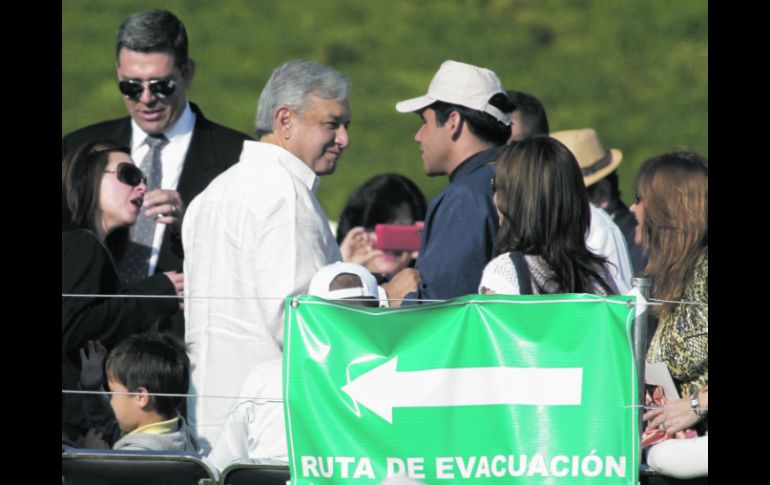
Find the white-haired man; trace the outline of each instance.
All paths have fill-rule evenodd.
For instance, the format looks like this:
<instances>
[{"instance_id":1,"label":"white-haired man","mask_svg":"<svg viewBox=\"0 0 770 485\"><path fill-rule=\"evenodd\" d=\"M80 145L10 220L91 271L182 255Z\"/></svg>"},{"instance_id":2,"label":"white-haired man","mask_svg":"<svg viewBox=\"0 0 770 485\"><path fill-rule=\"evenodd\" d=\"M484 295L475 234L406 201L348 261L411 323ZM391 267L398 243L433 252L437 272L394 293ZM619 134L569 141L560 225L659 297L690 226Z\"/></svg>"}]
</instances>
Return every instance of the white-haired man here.
<instances>
[{"instance_id":1,"label":"white-haired man","mask_svg":"<svg viewBox=\"0 0 770 485\"><path fill-rule=\"evenodd\" d=\"M305 293L311 278L318 269L341 258L338 246L328 224L328 220L315 195L321 175L333 173L339 156L349 143L347 128L351 120L347 98L350 87L349 79L329 66L300 60L286 63L275 70L260 95L256 125L257 142L245 141L239 162L215 179L190 205L183 226L183 241L185 254L186 340L191 346L191 392L205 396L236 396L248 372L254 365L282 356L284 298ZM234 401L203 397L190 399L188 405L189 421L207 452L216 439Z\"/></svg>"}]
</instances>

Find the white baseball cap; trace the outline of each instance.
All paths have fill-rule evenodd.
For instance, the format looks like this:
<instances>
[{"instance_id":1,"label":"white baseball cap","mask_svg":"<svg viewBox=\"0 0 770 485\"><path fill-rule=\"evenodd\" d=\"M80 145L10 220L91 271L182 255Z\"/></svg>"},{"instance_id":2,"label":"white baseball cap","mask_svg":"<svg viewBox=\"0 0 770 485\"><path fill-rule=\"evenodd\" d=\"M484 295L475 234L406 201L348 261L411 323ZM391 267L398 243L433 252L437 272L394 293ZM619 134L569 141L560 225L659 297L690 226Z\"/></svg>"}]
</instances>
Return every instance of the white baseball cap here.
<instances>
[{"instance_id":1,"label":"white baseball cap","mask_svg":"<svg viewBox=\"0 0 770 485\"><path fill-rule=\"evenodd\" d=\"M309 287L308 294L330 300L335 300L347 298L368 298L379 299L379 295L378 286L375 277L364 267L358 264L342 262L336 262L321 268L312 278ZM338 275L347 273L358 276L361 281L361 286L357 287L333 290L329 289L332 282Z\"/></svg>"},{"instance_id":2,"label":"white baseball cap","mask_svg":"<svg viewBox=\"0 0 770 485\"><path fill-rule=\"evenodd\" d=\"M459 105L489 114L499 121L507 125L511 124L511 113L505 113L493 105L489 104L489 100L496 94L501 93L507 96L497 75L491 70L464 63L451 60L443 62L431 82L426 95L398 102L396 106L396 110L403 113L418 111L437 101Z\"/></svg>"}]
</instances>

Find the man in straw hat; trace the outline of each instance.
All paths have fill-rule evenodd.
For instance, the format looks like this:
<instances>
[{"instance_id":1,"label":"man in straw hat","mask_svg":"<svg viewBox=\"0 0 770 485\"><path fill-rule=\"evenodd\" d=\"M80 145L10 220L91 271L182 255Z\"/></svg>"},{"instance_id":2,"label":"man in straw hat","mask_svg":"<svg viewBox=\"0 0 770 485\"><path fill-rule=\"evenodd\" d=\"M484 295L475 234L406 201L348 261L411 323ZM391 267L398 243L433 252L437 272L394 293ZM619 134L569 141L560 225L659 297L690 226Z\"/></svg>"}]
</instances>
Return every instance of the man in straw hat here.
<instances>
[{"instance_id":1,"label":"man in straw hat","mask_svg":"<svg viewBox=\"0 0 770 485\"><path fill-rule=\"evenodd\" d=\"M510 135L511 114L515 107L506 94L497 75L491 70L448 59L442 64L432 80L425 95L396 103L397 112L418 114L422 122L414 138L419 143L425 171L428 176L449 175L450 184L429 204L421 241L421 248L416 264L421 279L416 292L408 293L407 298L446 299L476 292L484 266L493 257L498 225L497 213L493 202L490 181L494 175L493 163L496 159L499 147L505 144Z\"/></svg>"},{"instance_id":2,"label":"man in straw hat","mask_svg":"<svg viewBox=\"0 0 770 485\"><path fill-rule=\"evenodd\" d=\"M624 284L629 285L635 271L643 270L642 260L632 261L629 249L635 246L638 250L638 257L642 256L641 249L634 242L634 233L635 219L618 197L616 169L622 161L622 152L615 148L605 150L595 130L590 128L585 129L567 130L552 133L551 136L565 145L573 154L579 163L592 207L592 218L591 231L587 239L587 245L594 251L607 257L616 267ZM634 223L629 229L625 226L621 229L618 223L626 221L618 211L622 208ZM614 177L614 189L607 177Z\"/></svg>"}]
</instances>

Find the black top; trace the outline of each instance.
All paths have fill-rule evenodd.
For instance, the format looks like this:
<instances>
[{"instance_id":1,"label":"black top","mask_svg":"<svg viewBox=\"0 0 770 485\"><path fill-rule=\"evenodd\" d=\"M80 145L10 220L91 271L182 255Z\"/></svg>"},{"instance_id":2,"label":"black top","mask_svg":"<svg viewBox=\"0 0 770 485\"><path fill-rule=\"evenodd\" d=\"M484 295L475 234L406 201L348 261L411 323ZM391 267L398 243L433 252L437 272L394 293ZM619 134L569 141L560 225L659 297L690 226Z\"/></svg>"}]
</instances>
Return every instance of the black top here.
<instances>
[{"instance_id":1,"label":"black top","mask_svg":"<svg viewBox=\"0 0 770 485\"><path fill-rule=\"evenodd\" d=\"M179 308L179 299L101 298L86 298L62 297L62 389L78 389L80 373L80 360L79 349L85 346L88 340L98 340L109 349L122 340L133 334L149 330L158 319L174 314ZM90 230L62 231L62 294L132 294L175 295L174 285L164 274L158 274L136 283L129 288L123 288L111 256L107 249ZM81 399L71 395L62 395L62 423L77 427L83 426L84 416Z\"/></svg>"}]
</instances>

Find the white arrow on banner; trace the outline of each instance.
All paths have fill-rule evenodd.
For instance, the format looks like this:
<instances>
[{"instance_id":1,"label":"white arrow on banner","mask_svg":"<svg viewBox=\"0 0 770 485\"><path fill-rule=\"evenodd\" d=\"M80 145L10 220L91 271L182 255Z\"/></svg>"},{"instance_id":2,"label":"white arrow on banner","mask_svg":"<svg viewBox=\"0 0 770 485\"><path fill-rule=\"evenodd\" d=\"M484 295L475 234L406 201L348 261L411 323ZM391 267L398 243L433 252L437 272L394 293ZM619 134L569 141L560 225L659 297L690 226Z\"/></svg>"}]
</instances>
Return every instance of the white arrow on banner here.
<instances>
[{"instance_id":1,"label":"white arrow on banner","mask_svg":"<svg viewBox=\"0 0 770 485\"><path fill-rule=\"evenodd\" d=\"M581 405L582 368L525 368L503 367L449 368L399 372L396 370L398 357L395 357L361 375L341 388L349 396L392 424L392 411L394 407L419 407L497 405Z\"/></svg>"}]
</instances>

